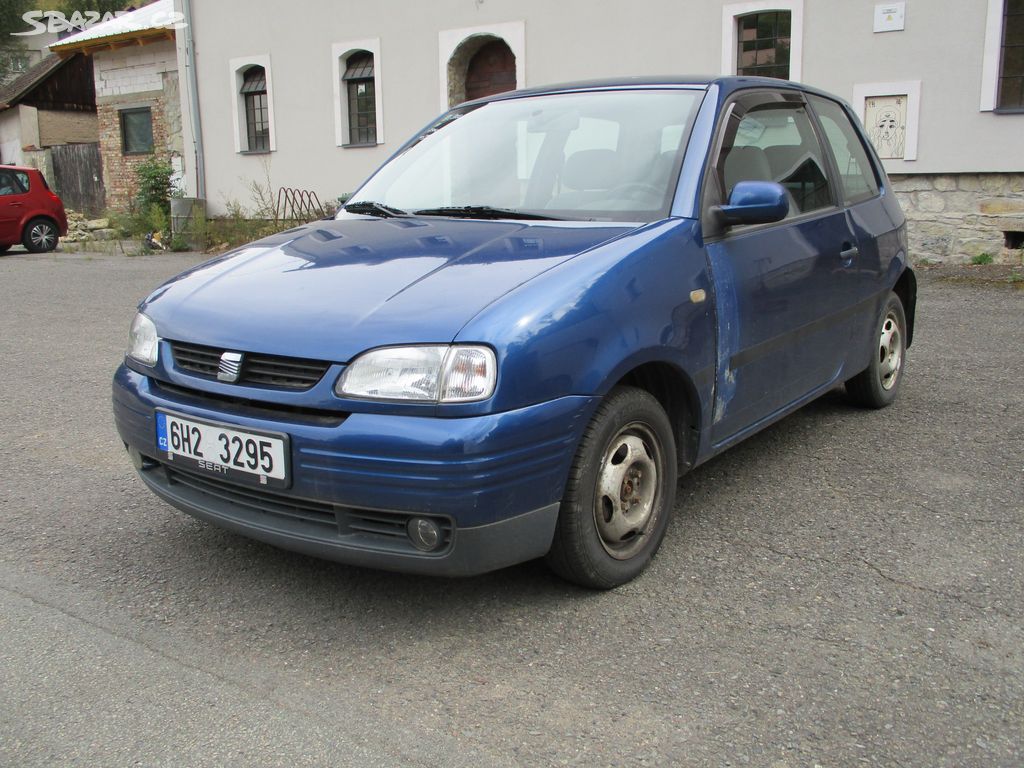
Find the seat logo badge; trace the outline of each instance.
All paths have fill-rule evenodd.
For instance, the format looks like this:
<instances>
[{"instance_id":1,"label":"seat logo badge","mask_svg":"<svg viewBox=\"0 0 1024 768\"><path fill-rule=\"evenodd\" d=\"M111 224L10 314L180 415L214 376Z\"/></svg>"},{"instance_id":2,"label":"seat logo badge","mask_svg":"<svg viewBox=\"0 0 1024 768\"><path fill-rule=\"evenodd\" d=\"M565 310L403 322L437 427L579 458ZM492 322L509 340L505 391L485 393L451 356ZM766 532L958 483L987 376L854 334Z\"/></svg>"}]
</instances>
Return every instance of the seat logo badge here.
<instances>
[{"instance_id":1,"label":"seat logo badge","mask_svg":"<svg viewBox=\"0 0 1024 768\"><path fill-rule=\"evenodd\" d=\"M219 363L217 378L220 381L231 383L237 382L240 374L243 360L243 354L238 352L224 352L221 356Z\"/></svg>"}]
</instances>

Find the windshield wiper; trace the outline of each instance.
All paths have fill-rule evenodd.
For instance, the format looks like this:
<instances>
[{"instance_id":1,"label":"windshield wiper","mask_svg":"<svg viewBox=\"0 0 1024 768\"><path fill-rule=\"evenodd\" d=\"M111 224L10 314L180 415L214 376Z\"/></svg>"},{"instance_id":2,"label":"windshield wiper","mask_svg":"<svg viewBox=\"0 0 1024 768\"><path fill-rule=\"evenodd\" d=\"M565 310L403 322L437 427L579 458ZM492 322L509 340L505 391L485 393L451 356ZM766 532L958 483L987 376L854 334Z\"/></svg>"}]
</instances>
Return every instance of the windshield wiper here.
<instances>
[{"instance_id":1,"label":"windshield wiper","mask_svg":"<svg viewBox=\"0 0 1024 768\"><path fill-rule=\"evenodd\" d=\"M360 214L375 215L383 218L402 217L406 217L410 215L408 212L379 202L371 201L358 201L343 206L344 211Z\"/></svg>"},{"instance_id":2,"label":"windshield wiper","mask_svg":"<svg viewBox=\"0 0 1024 768\"><path fill-rule=\"evenodd\" d=\"M492 219L553 220L557 220L557 217L513 209L501 208L484 205L464 205L422 209L414 212L415 215L432 216L446 216L466 218Z\"/></svg>"}]
</instances>

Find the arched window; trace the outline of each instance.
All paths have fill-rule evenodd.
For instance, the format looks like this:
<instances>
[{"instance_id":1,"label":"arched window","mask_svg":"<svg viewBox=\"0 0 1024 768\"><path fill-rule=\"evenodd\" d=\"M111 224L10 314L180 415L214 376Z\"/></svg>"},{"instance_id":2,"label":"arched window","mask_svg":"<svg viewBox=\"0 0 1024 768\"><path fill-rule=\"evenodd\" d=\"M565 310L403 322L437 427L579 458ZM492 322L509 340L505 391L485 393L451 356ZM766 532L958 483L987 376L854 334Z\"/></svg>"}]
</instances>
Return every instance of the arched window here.
<instances>
[{"instance_id":1,"label":"arched window","mask_svg":"<svg viewBox=\"0 0 1024 768\"><path fill-rule=\"evenodd\" d=\"M342 79L348 107L349 145L377 144L377 120L373 54L367 51L358 51L349 55L346 61L346 67Z\"/></svg>"},{"instance_id":2,"label":"arched window","mask_svg":"<svg viewBox=\"0 0 1024 768\"><path fill-rule=\"evenodd\" d=\"M270 122L266 74L263 66L253 66L245 71L240 92L244 101L244 108L247 145L246 150L252 152L270 152Z\"/></svg>"}]
</instances>

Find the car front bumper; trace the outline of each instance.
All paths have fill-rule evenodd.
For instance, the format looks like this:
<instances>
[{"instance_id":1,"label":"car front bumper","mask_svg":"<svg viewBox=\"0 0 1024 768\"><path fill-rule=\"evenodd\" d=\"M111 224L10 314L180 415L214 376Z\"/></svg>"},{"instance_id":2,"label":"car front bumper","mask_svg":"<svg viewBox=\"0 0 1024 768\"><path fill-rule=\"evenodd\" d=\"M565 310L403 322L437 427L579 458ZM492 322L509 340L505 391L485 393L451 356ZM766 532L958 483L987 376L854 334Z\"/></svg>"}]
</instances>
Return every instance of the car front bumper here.
<instances>
[{"instance_id":1,"label":"car front bumper","mask_svg":"<svg viewBox=\"0 0 1024 768\"><path fill-rule=\"evenodd\" d=\"M154 493L182 511L225 528L288 549L350 564L414 573L454 576L482 573L542 556L550 548L564 485L578 441L597 399L575 395L503 413L463 418L445 418L356 413L306 414L213 398L200 391L168 386L122 366L113 379L113 403L116 426L144 482ZM212 475L176 466L156 446L155 410L159 408L240 428L288 433L290 440L292 476L290 488L269 490L234 484ZM415 548L405 532L405 524L413 517L427 517L442 527L445 545L427 554Z\"/></svg>"}]
</instances>

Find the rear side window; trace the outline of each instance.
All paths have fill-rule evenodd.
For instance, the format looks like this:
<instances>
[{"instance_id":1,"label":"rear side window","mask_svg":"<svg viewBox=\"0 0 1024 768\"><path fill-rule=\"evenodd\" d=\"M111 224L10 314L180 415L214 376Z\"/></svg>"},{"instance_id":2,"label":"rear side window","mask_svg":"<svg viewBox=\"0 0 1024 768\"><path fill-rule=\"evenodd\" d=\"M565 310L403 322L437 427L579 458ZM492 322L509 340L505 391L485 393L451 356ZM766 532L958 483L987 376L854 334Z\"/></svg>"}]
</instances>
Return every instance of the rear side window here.
<instances>
[{"instance_id":1,"label":"rear side window","mask_svg":"<svg viewBox=\"0 0 1024 768\"><path fill-rule=\"evenodd\" d=\"M745 97L737 103L726 127L723 145L717 165L721 186L727 199L739 181L773 181L779 183L790 193L790 217L832 207L833 203L823 151L806 110L802 104L783 100L777 96L766 96L760 104L757 97Z\"/></svg>"},{"instance_id":2,"label":"rear side window","mask_svg":"<svg viewBox=\"0 0 1024 768\"><path fill-rule=\"evenodd\" d=\"M29 187L27 175L21 172L16 172L4 170L0 172L0 196L5 196L23 194L28 191Z\"/></svg>"},{"instance_id":3,"label":"rear side window","mask_svg":"<svg viewBox=\"0 0 1024 768\"><path fill-rule=\"evenodd\" d=\"M879 193L879 185L866 150L860 137L844 109L836 102L811 95L809 99L818 115L828 143L839 171L842 196L844 204L849 205L874 197Z\"/></svg>"}]
</instances>

